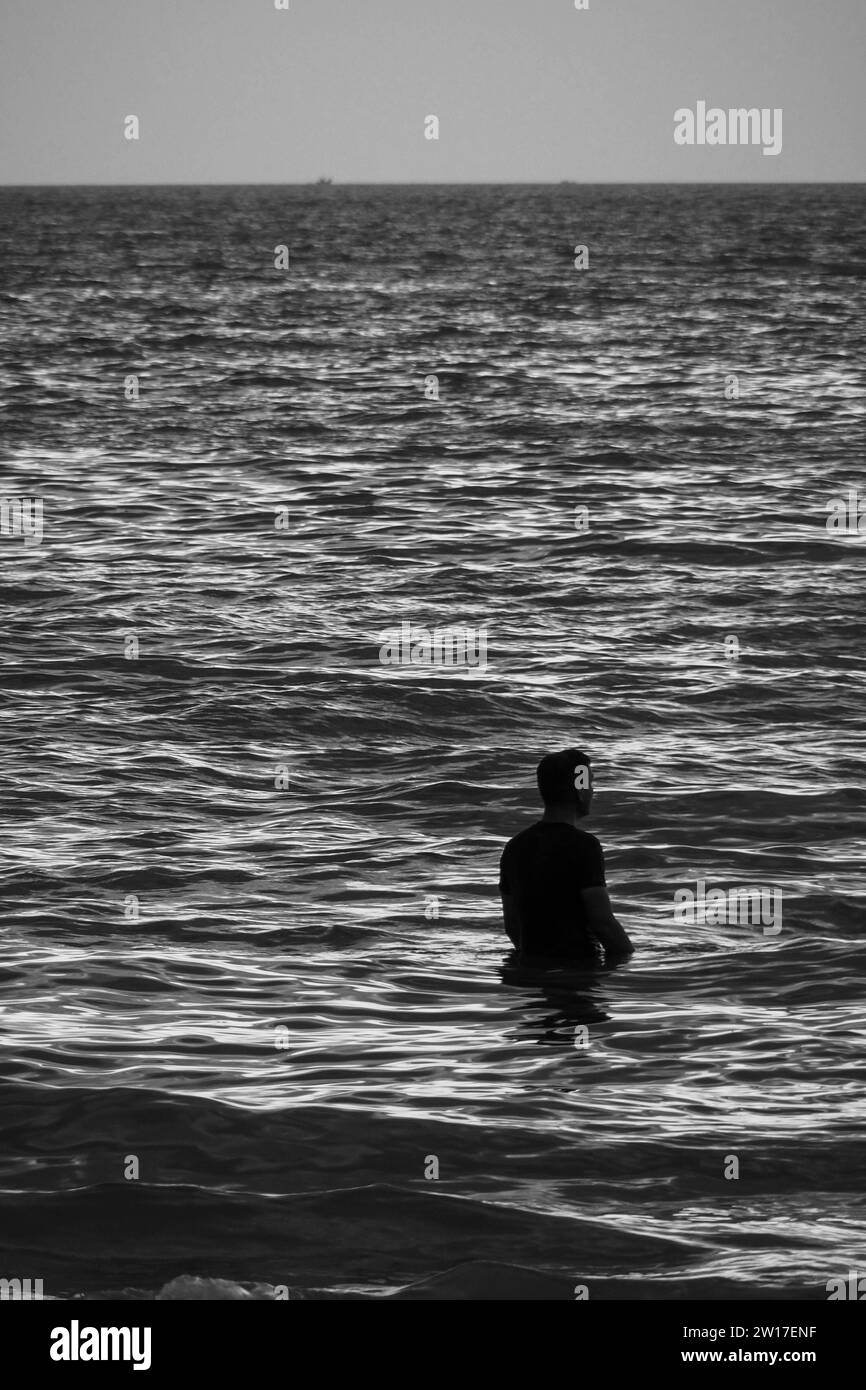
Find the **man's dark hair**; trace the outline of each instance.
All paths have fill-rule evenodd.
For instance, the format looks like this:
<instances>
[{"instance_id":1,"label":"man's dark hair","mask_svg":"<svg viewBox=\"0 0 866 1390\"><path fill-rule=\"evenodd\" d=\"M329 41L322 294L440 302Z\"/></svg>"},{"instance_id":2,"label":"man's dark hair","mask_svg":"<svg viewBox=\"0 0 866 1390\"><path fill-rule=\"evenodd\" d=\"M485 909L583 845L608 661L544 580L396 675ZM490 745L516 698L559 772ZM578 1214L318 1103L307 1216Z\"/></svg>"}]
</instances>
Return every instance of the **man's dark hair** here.
<instances>
[{"instance_id":1,"label":"man's dark hair","mask_svg":"<svg viewBox=\"0 0 866 1390\"><path fill-rule=\"evenodd\" d=\"M538 765L537 776L539 791L543 800L546 805L578 805L578 788L575 784L578 769L586 769L585 781L591 781L591 761L588 755L580 749L571 748L555 753L546 755Z\"/></svg>"}]
</instances>

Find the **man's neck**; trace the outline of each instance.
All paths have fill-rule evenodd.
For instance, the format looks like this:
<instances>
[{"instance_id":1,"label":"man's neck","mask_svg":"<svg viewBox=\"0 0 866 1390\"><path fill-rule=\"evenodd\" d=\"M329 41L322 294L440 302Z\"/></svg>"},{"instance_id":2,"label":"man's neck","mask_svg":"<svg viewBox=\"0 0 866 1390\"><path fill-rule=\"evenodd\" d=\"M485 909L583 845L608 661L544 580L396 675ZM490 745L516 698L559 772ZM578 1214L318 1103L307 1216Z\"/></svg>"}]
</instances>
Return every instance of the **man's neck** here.
<instances>
[{"instance_id":1,"label":"man's neck","mask_svg":"<svg viewBox=\"0 0 866 1390\"><path fill-rule=\"evenodd\" d=\"M545 823L562 823L570 825L577 829L578 819L575 808L567 806L549 806L545 808L542 820Z\"/></svg>"}]
</instances>

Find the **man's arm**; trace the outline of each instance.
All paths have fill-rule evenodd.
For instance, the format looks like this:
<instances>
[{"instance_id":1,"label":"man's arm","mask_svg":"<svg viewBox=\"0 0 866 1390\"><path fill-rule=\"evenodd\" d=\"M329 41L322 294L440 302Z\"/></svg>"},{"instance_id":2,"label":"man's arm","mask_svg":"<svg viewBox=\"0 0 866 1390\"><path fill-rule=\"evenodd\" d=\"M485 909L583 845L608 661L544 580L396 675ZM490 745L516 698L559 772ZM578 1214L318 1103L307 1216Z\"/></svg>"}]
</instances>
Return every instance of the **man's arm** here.
<instances>
[{"instance_id":1,"label":"man's arm","mask_svg":"<svg viewBox=\"0 0 866 1390\"><path fill-rule=\"evenodd\" d=\"M502 904L504 926L506 933L517 951L521 951L521 925L516 902L511 890L507 865L509 857L510 841L501 855L499 869L499 888Z\"/></svg>"},{"instance_id":2,"label":"man's arm","mask_svg":"<svg viewBox=\"0 0 866 1390\"><path fill-rule=\"evenodd\" d=\"M606 886L594 886L581 889L581 896L588 930L599 942L606 953L613 955L628 955L634 952L634 947L624 929L614 915Z\"/></svg>"},{"instance_id":3,"label":"man's arm","mask_svg":"<svg viewBox=\"0 0 866 1390\"><path fill-rule=\"evenodd\" d=\"M500 887L505 931L517 950L521 949L521 937L519 917L514 900L505 887L501 885Z\"/></svg>"}]
</instances>

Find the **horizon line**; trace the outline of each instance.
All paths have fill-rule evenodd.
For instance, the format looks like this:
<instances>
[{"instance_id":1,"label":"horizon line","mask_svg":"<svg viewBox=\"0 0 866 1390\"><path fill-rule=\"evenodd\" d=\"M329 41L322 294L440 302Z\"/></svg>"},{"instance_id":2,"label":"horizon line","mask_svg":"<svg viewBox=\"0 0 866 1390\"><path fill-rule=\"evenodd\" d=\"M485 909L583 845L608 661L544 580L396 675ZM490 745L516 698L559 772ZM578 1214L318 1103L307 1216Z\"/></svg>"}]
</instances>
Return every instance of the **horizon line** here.
<instances>
[{"instance_id":1,"label":"horizon line","mask_svg":"<svg viewBox=\"0 0 866 1390\"><path fill-rule=\"evenodd\" d=\"M612 187L808 187L866 186L866 178L851 179L799 179L795 180L697 179L680 180L664 179L602 179L516 180L430 180L320 181L316 179L272 181L268 180L240 181L209 180L201 181L188 180L121 182L60 181L13 183L0 182L0 189L47 188L153 188L186 187L191 188L290 187L313 188L440 187Z\"/></svg>"}]
</instances>

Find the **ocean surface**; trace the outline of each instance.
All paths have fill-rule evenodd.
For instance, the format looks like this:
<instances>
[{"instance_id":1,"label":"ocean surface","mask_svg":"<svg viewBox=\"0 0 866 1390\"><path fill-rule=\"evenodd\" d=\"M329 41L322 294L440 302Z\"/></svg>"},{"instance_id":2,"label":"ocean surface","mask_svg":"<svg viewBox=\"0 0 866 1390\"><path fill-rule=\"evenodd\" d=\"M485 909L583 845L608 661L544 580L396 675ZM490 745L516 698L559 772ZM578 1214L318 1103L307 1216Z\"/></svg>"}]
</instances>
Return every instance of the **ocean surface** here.
<instances>
[{"instance_id":1,"label":"ocean surface","mask_svg":"<svg viewBox=\"0 0 866 1390\"><path fill-rule=\"evenodd\" d=\"M864 536L827 530L828 506L866 482L866 191L861 187L566 187L0 189L0 496L43 500L42 542L0 534L0 863L0 1277L42 1278L49 1298L354 1297L826 1298L825 1282L863 1266L866 1231L866 943L864 939ZM613 904L638 948L628 963L590 973L517 969L500 926L496 873L505 839L537 817L534 769L542 753L577 742L593 753L597 795L588 827L603 841ZM402 624L486 628L487 663L473 668L382 665L383 634ZM674 893L710 886L782 892L782 926L675 920Z\"/></svg>"}]
</instances>

